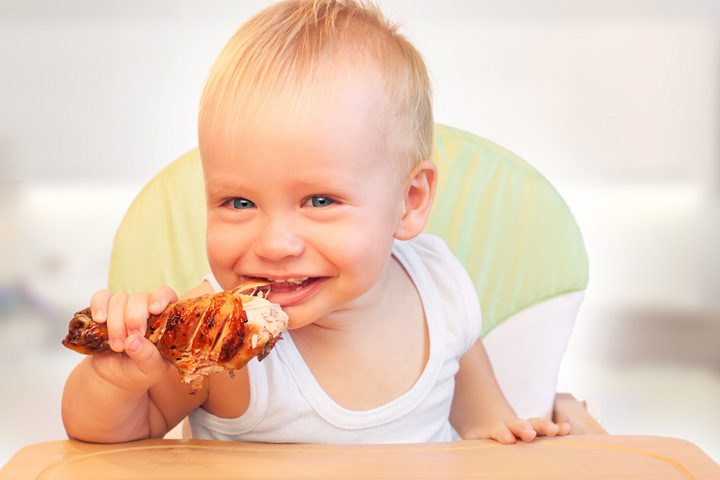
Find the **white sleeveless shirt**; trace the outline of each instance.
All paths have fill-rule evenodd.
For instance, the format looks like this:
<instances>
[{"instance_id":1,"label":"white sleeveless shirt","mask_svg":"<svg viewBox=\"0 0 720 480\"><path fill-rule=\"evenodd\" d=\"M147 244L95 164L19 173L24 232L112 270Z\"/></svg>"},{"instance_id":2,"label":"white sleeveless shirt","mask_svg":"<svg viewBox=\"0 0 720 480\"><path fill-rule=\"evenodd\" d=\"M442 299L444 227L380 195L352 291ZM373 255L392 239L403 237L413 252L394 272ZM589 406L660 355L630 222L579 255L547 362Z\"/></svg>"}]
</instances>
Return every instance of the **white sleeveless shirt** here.
<instances>
[{"instance_id":1,"label":"white sleeveless shirt","mask_svg":"<svg viewBox=\"0 0 720 480\"><path fill-rule=\"evenodd\" d=\"M324 392L293 343L291 332L285 332L282 339L261 363L254 359L247 365L250 384L250 401L247 411L238 418L219 418L200 407L189 414L193 438L279 443L404 443L449 441L454 439L449 417L459 359L478 339L481 328L480 306L472 282L463 267L440 238L427 234L423 234L409 241L396 241L391 252L408 273L419 293L425 313L429 335L429 358L421 375L411 389L387 404L365 411L349 410L339 405ZM216 291L222 289L210 274L207 278Z\"/></svg>"}]
</instances>

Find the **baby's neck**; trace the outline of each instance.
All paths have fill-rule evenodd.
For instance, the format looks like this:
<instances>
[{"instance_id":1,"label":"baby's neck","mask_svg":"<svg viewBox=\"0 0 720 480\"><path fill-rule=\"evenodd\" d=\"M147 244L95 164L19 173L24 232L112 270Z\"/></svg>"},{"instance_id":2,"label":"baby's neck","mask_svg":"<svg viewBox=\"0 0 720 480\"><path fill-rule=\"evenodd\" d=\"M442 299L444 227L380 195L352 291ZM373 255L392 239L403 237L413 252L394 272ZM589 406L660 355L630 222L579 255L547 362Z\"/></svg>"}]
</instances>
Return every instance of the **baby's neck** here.
<instances>
[{"instance_id":1,"label":"baby's neck","mask_svg":"<svg viewBox=\"0 0 720 480\"><path fill-rule=\"evenodd\" d=\"M385 404L407 391L414 385L426 365L429 353L429 340L422 306L417 290L403 268L393 258L386 269L382 281L377 284L377 291L371 290L349 309L336 312L319 322L290 332L298 350L323 390L340 405L351 410L365 410ZM394 366L388 371L387 365Z\"/></svg>"}]
</instances>

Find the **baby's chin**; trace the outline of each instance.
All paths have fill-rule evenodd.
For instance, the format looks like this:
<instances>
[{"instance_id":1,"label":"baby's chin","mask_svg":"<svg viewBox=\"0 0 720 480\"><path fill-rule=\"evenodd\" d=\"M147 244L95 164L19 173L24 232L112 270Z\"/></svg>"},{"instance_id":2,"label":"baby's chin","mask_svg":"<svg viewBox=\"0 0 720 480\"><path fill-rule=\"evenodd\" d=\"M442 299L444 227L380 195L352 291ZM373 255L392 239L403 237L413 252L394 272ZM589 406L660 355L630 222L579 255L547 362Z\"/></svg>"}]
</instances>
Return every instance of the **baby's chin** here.
<instances>
[{"instance_id":1,"label":"baby's chin","mask_svg":"<svg viewBox=\"0 0 720 480\"><path fill-rule=\"evenodd\" d=\"M288 316L288 331L301 329L313 325L320 327L336 328L333 324L334 315L335 311L329 308L326 302L309 302L302 304L284 307L283 310Z\"/></svg>"},{"instance_id":2,"label":"baby's chin","mask_svg":"<svg viewBox=\"0 0 720 480\"><path fill-rule=\"evenodd\" d=\"M318 315L310 315L306 308L302 306L290 306L282 308L288 316L288 331L297 330L312 324L319 320Z\"/></svg>"}]
</instances>

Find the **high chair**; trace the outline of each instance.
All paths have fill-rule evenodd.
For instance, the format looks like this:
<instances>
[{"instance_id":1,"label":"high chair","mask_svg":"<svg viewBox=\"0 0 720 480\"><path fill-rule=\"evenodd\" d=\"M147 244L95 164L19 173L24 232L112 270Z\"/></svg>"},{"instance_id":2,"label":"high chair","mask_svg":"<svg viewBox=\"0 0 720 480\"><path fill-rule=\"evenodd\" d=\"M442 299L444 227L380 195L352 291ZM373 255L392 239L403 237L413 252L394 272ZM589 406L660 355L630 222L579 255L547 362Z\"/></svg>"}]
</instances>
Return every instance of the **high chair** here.
<instances>
[{"instance_id":1,"label":"high chair","mask_svg":"<svg viewBox=\"0 0 720 480\"><path fill-rule=\"evenodd\" d=\"M476 135L438 124L435 128L433 159L439 169L437 195L426 231L441 236L466 268L474 282L481 304L483 319L482 336L500 386L518 416L526 418L542 416L570 422L573 433L607 433L587 412L584 405L568 394L556 394L557 377L561 360L588 282L588 261L582 237L574 217L560 195L540 173L519 157L497 145ZM206 217L203 179L198 149L193 149L167 166L146 185L131 204L115 235L109 272L109 288L113 291L151 290L160 285L168 285L180 293L194 285L209 271L204 244Z\"/></svg>"}]
</instances>

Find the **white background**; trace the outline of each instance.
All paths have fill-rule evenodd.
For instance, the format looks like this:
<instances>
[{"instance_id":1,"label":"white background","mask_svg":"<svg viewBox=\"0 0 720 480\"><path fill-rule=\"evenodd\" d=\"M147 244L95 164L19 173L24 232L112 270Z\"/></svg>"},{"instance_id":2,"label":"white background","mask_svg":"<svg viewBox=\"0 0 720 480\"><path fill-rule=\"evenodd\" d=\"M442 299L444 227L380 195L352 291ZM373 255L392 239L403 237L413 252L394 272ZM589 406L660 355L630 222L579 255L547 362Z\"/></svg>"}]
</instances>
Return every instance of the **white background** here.
<instances>
[{"instance_id":1,"label":"white background","mask_svg":"<svg viewBox=\"0 0 720 480\"><path fill-rule=\"evenodd\" d=\"M424 53L434 84L436 120L485 136L526 158L550 179L569 203L584 233L591 264L591 282L559 380L559 389L601 404L603 425L612 433L669 435L689 439L720 461L720 253L720 146L718 142L720 115L720 4L713 1L530 0L434 1L386 0L379 3ZM64 379L78 358L58 345L71 313L87 304L91 293L105 284L113 231L139 188L168 162L195 146L197 104L207 70L225 41L242 21L270 1L190 1L0 0L0 359L4 369L0 400L0 465L24 444L63 438L59 407Z\"/></svg>"}]
</instances>

